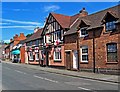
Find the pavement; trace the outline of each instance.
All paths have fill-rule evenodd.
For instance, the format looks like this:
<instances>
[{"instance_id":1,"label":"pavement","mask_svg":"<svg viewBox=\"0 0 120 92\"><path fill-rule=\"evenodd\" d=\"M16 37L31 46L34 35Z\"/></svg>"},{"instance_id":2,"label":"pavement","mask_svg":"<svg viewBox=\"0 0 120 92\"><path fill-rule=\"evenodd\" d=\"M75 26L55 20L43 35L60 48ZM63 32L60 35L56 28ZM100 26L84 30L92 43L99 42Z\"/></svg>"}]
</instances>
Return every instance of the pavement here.
<instances>
[{"instance_id":1,"label":"pavement","mask_svg":"<svg viewBox=\"0 0 120 92\"><path fill-rule=\"evenodd\" d=\"M29 68L33 69L47 72L52 73L65 75L75 77L89 79L101 81L109 82L116 83L120 83L119 78L120 80L120 76L114 75L109 75L97 73L86 72L80 71L72 71L63 69L59 69L47 67L42 67L38 65L33 65L25 64L17 63L13 63L6 61L3 62L7 63L11 64L9 63L13 64L27 68Z\"/></svg>"}]
</instances>

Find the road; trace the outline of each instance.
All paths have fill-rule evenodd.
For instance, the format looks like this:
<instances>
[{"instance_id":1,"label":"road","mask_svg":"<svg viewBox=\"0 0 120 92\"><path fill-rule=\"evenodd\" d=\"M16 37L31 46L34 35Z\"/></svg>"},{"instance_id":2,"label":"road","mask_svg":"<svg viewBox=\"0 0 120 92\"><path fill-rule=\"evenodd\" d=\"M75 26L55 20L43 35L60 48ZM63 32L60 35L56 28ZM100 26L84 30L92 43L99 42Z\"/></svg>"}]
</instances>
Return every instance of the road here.
<instances>
[{"instance_id":1,"label":"road","mask_svg":"<svg viewBox=\"0 0 120 92\"><path fill-rule=\"evenodd\" d=\"M87 79L74 77L68 76L57 74L47 72L38 70L36 69L27 68L20 66L16 66L15 64L3 63L2 64L2 90L83 90L91 92L98 90L118 90L118 85L117 83L113 83L101 81Z\"/></svg>"}]
</instances>

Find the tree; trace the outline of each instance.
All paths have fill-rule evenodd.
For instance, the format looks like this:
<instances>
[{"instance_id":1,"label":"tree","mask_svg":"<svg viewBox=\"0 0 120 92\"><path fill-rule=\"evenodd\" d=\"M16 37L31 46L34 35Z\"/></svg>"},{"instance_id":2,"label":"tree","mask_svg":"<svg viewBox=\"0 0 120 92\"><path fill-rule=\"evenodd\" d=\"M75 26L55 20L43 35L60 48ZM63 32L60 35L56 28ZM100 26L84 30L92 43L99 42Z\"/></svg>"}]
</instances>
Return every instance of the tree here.
<instances>
[{"instance_id":1,"label":"tree","mask_svg":"<svg viewBox=\"0 0 120 92\"><path fill-rule=\"evenodd\" d=\"M31 36L32 36L33 33L28 34L26 36L27 38Z\"/></svg>"}]
</instances>

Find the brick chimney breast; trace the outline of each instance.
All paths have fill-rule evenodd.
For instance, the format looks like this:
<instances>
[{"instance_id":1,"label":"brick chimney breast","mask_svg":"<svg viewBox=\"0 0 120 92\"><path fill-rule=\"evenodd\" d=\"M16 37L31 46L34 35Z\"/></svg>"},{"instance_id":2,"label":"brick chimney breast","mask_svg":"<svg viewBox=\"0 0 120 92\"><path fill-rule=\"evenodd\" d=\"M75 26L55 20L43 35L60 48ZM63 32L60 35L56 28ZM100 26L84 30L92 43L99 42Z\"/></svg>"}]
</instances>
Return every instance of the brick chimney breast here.
<instances>
[{"instance_id":1,"label":"brick chimney breast","mask_svg":"<svg viewBox=\"0 0 120 92\"><path fill-rule=\"evenodd\" d=\"M37 27L34 29L34 33L35 33L41 28Z\"/></svg>"},{"instance_id":2,"label":"brick chimney breast","mask_svg":"<svg viewBox=\"0 0 120 92\"><path fill-rule=\"evenodd\" d=\"M79 13L81 18L82 17L89 15L88 14L88 13L84 7Z\"/></svg>"},{"instance_id":3,"label":"brick chimney breast","mask_svg":"<svg viewBox=\"0 0 120 92\"><path fill-rule=\"evenodd\" d=\"M20 33L20 37L24 36L24 33Z\"/></svg>"}]
</instances>

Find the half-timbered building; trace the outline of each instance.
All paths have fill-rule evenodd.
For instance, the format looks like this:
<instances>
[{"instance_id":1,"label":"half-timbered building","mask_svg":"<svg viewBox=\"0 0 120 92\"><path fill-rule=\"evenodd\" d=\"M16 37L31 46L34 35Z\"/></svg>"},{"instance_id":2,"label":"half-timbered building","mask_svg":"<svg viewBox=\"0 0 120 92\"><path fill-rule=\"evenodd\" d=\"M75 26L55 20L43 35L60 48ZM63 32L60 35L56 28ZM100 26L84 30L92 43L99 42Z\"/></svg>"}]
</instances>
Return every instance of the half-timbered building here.
<instances>
[{"instance_id":1,"label":"half-timbered building","mask_svg":"<svg viewBox=\"0 0 120 92\"><path fill-rule=\"evenodd\" d=\"M46 56L45 61L47 66L50 66L57 67L55 66L59 67L57 66L61 67L65 67L66 65L66 63L64 59L65 54L64 47L64 34L69 30L71 25L74 24L74 20L75 21L80 17L86 16L87 14L87 12L83 11L79 13L72 16L68 16L60 14L52 13L49 14L48 18L47 18L44 26L42 35L43 35L44 40L44 44L45 50L44 48L45 56Z\"/></svg>"}]
</instances>

